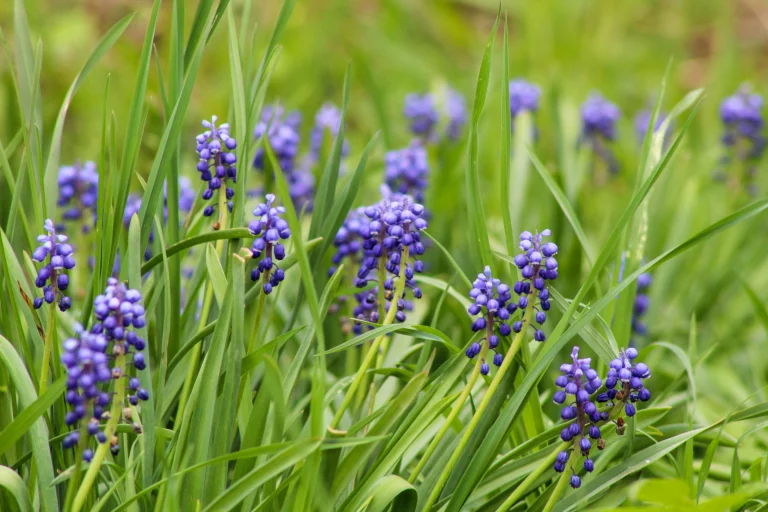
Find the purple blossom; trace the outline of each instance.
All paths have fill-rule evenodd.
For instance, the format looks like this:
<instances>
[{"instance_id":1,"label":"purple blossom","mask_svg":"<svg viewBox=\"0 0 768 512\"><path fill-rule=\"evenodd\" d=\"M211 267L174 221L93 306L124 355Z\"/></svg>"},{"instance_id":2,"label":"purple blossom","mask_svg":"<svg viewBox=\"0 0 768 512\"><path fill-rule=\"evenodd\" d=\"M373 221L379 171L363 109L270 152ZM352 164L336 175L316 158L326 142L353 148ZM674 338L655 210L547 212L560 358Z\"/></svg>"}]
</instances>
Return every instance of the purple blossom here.
<instances>
[{"instance_id":1,"label":"purple blossom","mask_svg":"<svg viewBox=\"0 0 768 512\"><path fill-rule=\"evenodd\" d=\"M427 93L422 95L414 93L406 95L403 113L409 122L411 131L414 135L423 137L427 139L431 136L436 125L439 119L439 114L432 94Z\"/></svg>"},{"instance_id":2,"label":"purple blossom","mask_svg":"<svg viewBox=\"0 0 768 512\"><path fill-rule=\"evenodd\" d=\"M604 98L599 93L592 93L582 106L582 140L590 145L595 155L606 163L610 172L618 172L618 163L606 143L616 139L616 124L622 113L617 106Z\"/></svg>"},{"instance_id":3,"label":"purple blossom","mask_svg":"<svg viewBox=\"0 0 768 512\"><path fill-rule=\"evenodd\" d=\"M447 118L447 125L445 129L445 134L448 139L452 141L456 141L461 137L461 133L468 120L466 101L463 95L454 89L448 88L446 95L444 108Z\"/></svg>"},{"instance_id":4,"label":"purple blossom","mask_svg":"<svg viewBox=\"0 0 768 512\"><path fill-rule=\"evenodd\" d=\"M637 113L634 119L634 125L638 141L641 145L645 138L646 132L650 123L652 115L652 111L649 109L644 109ZM667 116L666 114L660 112L657 117L657 119L653 129L653 133L656 133L660 128ZM669 136L669 132L670 128L669 127L665 136L665 144Z\"/></svg>"},{"instance_id":5,"label":"purple blossom","mask_svg":"<svg viewBox=\"0 0 768 512\"><path fill-rule=\"evenodd\" d=\"M98 191L98 182L99 178L95 162L88 161L83 164L77 163L71 166L64 166L60 167L57 180L59 191L57 202L58 206L65 209L62 215L64 220L72 221L86 219L82 226L82 232L88 232L95 221Z\"/></svg>"},{"instance_id":6,"label":"purple blossom","mask_svg":"<svg viewBox=\"0 0 768 512\"><path fill-rule=\"evenodd\" d=\"M644 380L652 376L649 368L645 363L633 361L638 357L638 351L631 347L620 352L619 357L611 361L605 382L607 391L598 395L597 400L601 402L607 402L617 400L624 403L626 416L634 416L636 410L633 404L638 401L647 402L651 396L650 391L644 387Z\"/></svg>"},{"instance_id":7,"label":"purple blossom","mask_svg":"<svg viewBox=\"0 0 768 512\"><path fill-rule=\"evenodd\" d=\"M412 195L418 203L424 201L424 195L428 182L429 171L427 151L419 139L414 139L409 146L399 150L389 151L385 157L385 182L394 191L398 193Z\"/></svg>"},{"instance_id":8,"label":"purple blossom","mask_svg":"<svg viewBox=\"0 0 768 512\"><path fill-rule=\"evenodd\" d=\"M500 366L503 361L503 356L497 349L499 342L499 336L507 336L512 332L508 322L512 313L518 308L514 302L510 303L512 296L510 287L492 276L490 267L486 266L483 273L478 274L468 295L475 301L467 310L471 316L481 315L472 322L472 330L476 332L485 330L486 334L485 340L488 344L488 348L497 351L493 359L495 365ZM479 342L473 343L466 351L467 357L472 358L481 352L482 338ZM480 367L483 373L488 374L488 365Z\"/></svg>"},{"instance_id":9,"label":"purple blossom","mask_svg":"<svg viewBox=\"0 0 768 512\"><path fill-rule=\"evenodd\" d=\"M73 247L67 243L68 237L62 234L57 234L52 219L47 219L44 224L44 228L47 234L38 236L37 240L41 245L35 249L31 258L38 263L48 262L39 269L35 283L36 287L43 289L43 298L34 298L33 305L35 309L39 309L44 302L50 304L57 302L61 311L65 311L71 307L71 299L63 294L69 286L69 277L66 272L74 268L76 264L73 254Z\"/></svg>"},{"instance_id":10,"label":"purple blossom","mask_svg":"<svg viewBox=\"0 0 768 512\"><path fill-rule=\"evenodd\" d=\"M313 163L319 161L325 134L327 131L333 138L338 135L341 123L341 112L333 103L325 102L315 115L315 123L310 133L310 157ZM346 156L349 151L349 145L347 140L344 140L342 147L342 156Z\"/></svg>"},{"instance_id":11,"label":"purple blossom","mask_svg":"<svg viewBox=\"0 0 768 512\"><path fill-rule=\"evenodd\" d=\"M518 78L510 81L509 86L510 112L513 121L521 111L527 111L534 114L538 109L541 93L541 89L537 86L523 79Z\"/></svg>"},{"instance_id":12,"label":"purple blossom","mask_svg":"<svg viewBox=\"0 0 768 512\"><path fill-rule=\"evenodd\" d=\"M285 248L279 241L289 239L291 233L288 223L280 216L285 213L285 208L281 206L272 206L276 199L273 194L266 194L266 203L259 204L253 211L253 215L258 218L250 222L248 227L251 234L257 237L252 244L252 259L260 259L258 266L251 271L251 280L256 281L263 277L263 291L267 295L284 280L284 271L272 260L280 261L284 259L286 253Z\"/></svg>"},{"instance_id":13,"label":"purple blossom","mask_svg":"<svg viewBox=\"0 0 768 512\"><path fill-rule=\"evenodd\" d=\"M520 269L523 279L515 283L514 290L520 297L517 304L519 308L524 310L529 306L529 302L538 300L538 304L530 304L535 310L535 322L541 326L546 320L546 313L550 308L550 297L546 282L555 280L558 276L558 263L554 256L558 253L558 247L554 243L548 242L544 243L543 238L551 235L550 229L546 229L539 233L533 234L527 231L523 232L520 236L520 249L524 252L514 257L514 264ZM534 339L541 342L546 339L544 332L540 328L534 328ZM520 320L513 324L514 332L520 332L523 324Z\"/></svg>"},{"instance_id":14,"label":"purple blossom","mask_svg":"<svg viewBox=\"0 0 768 512\"><path fill-rule=\"evenodd\" d=\"M763 99L759 94L749 92L748 86L742 86L740 90L732 96L726 98L721 104L720 113L724 128L722 142L728 153L722 160L722 165L728 165L734 160L743 163L745 167L745 177L747 187L751 192L755 192L753 183L756 170L756 163L761 158L766 146L766 138L764 132L765 121L762 113Z\"/></svg>"},{"instance_id":15,"label":"purple blossom","mask_svg":"<svg viewBox=\"0 0 768 512\"><path fill-rule=\"evenodd\" d=\"M444 126L443 137L451 141L459 140L463 128L467 121L467 112L465 99L462 94L450 87L445 87L441 93L435 94L429 93L421 94L411 93L406 96L403 113L408 121L411 132L420 140L424 142L437 142L441 136L439 132L439 126Z\"/></svg>"},{"instance_id":16,"label":"purple blossom","mask_svg":"<svg viewBox=\"0 0 768 512\"><path fill-rule=\"evenodd\" d=\"M199 158L197 169L200 174L200 178L208 184L208 188L202 193L202 198L207 201L213 197L215 191L224 188L229 210L234 206L231 200L234 195L234 189L227 186L230 180L235 184L237 176L235 164L237 160L234 150L238 147L236 140L229 135L229 125L225 123L218 126L216 125L217 117L213 116L211 121L203 120L202 125L207 130L195 137L197 144L196 148ZM204 216L212 216L215 206L208 205L203 212Z\"/></svg>"},{"instance_id":17,"label":"purple blossom","mask_svg":"<svg viewBox=\"0 0 768 512\"><path fill-rule=\"evenodd\" d=\"M595 370L591 368L591 358L578 359L579 347L574 346L571 355L572 362L561 365L560 369L562 373L555 381L555 385L560 389L554 395L553 399L555 403L563 405L561 412L561 418L565 421L576 420L564 427L560 435L561 439L566 442L573 441L573 449L579 449L582 455L586 457L584 468L590 472L594 468L589 456L594 441L600 446L601 433L598 423L608 419L597 408L591 397L602 386L602 382ZM567 451L558 453L554 467L557 472L564 472L569 457ZM572 403L566 403L570 398L574 399Z\"/></svg>"},{"instance_id":18,"label":"purple blossom","mask_svg":"<svg viewBox=\"0 0 768 512\"><path fill-rule=\"evenodd\" d=\"M298 153L300 116L296 111L285 115L282 106L267 106L262 113L261 118L254 129L254 137L257 142L265 137L274 152L278 163L283 173L291 173L294 169L296 157ZM253 163L254 168L264 171L266 157L264 148L259 147L256 152Z\"/></svg>"}]
</instances>

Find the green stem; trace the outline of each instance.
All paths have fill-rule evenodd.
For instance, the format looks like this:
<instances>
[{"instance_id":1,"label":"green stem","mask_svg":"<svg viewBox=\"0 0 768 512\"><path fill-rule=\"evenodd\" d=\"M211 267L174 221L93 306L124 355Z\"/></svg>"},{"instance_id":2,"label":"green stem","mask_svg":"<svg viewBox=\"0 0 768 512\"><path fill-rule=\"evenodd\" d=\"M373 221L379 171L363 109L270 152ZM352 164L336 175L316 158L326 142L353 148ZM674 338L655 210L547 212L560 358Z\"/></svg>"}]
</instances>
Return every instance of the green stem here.
<instances>
[{"instance_id":1,"label":"green stem","mask_svg":"<svg viewBox=\"0 0 768 512\"><path fill-rule=\"evenodd\" d=\"M579 450L579 442L582 436L578 436L573 439L573 448L565 468L557 482L552 494L546 504L542 512L550 512L559 499L569 481L572 474L571 469L575 467L578 461L580 455Z\"/></svg>"},{"instance_id":2,"label":"green stem","mask_svg":"<svg viewBox=\"0 0 768 512\"><path fill-rule=\"evenodd\" d=\"M430 443L424 454L409 478L409 483L414 483L423 468L454 421L463 407L480 374L480 369L488 350L488 345L484 342L481 351L468 381L462 392L458 398L451 412L440 429Z\"/></svg>"},{"instance_id":3,"label":"green stem","mask_svg":"<svg viewBox=\"0 0 768 512\"><path fill-rule=\"evenodd\" d=\"M196 344L192 350L187 373L179 401L176 418L180 421L183 416L194 381L197 371L197 367L201 354L202 346L202 342ZM202 330L206 325L212 304L214 288L212 283L208 283L206 290L202 310L199 318L198 331ZM226 229L228 213L226 194L226 187L223 183L219 190L218 204L219 212L219 218L217 230ZM219 258L221 258L224 246L225 239L218 239L216 246L216 252Z\"/></svg>"},{"instance_id":4,"label":"green stem","mask_svg":"<svg viewBox=\"0 0 768 512\"><path fill-rule=\"evenodd\" d=\"M49 320L45 340L43 357L38 396L42 396L47 387L48 376L51 354L53 345L56 343L56 303L55 301L50 304L49 311ZM55 272L51 279L56 279Z\"/></svg>"},{"instance_id":5,"label":"green stem","mask_svg":"<svg viewBox=\"0 0 768 512\"><path fill-rule=\"evenodd\" d=\"M555 448L548 457L543 460L536 469L527 476L514 490L498 509L502 511L511 509L516 503L538 478L549 468L553 465L558 454L571 446L572 442L563 442Z\"/></svg>"},{"instance_id":6,"label":"green stem","mask_svg":"<svg viewBox=\"0 0 768 512\"><path fill-rule=\"evenodd\" d=\"M82 482L75 496L73 505L72 512L79 512L83 506L88 494L96 479L103 461L110 446L110 441L115 434L117 425L122 415L122 407L125 397L125 382L126 374L115 380L115 392L113 399L109 420L105 429L105 433L107 441L99 445ZM126 367L126 356L122 354L115 359L115 367L122 369L125 374Z\"/></svg>"},{"instance_id":7,"label":"green stem","mask_svg":"<svg viewBox=\"0 0 768 512\"><path fill-rule=\"evenodd\" d=\"M247 355L252 353L257 348L256 345L258 341L258 334L260 329L260 325L266 300L266 294L262 291L259 295L254 322L248 347ZM268 273L264 272L262 281L265 283L268 282ZM260 282L257 282L256 286L260 286Z\"/></svg>"},{"instance_id":8,"label":"green stem","mask_svg":"<svg viewBox=\"0 0 768 512\"><path fill-rule=\"evenodd\" d=\"M330 424L329 428L334 429L337 427L346 409L349 405L354 397L356 391L364 379L367 371L373 361L386 334L382 334L374 340L360 367L341 404ZM397 309L398 298L402 296L405 288L405 276L403 271L396 281L394 293L391 300L389 309L382 325L389 325L393 322ZM405 269L405 263L408 259L409 253L409 247L405 245L401 259L401 267ZM383 281L379 283L379 287L383 289Z\"/></svg>"},{"instance_id":9,"label":"green stem","mask_svg":"<svg viewBox=\"0 0 768 512\"><path fill-rule=\"evenodd\" d=\"M525 332L532 318L534 309L533 305L538 294L537 291L530 295L527 307L523 318L521 330L516 335L508 352L505 356L501 366L496 374L464 433L447 464L443 470L426 503L422 510L429 511L438 498L451 472L469 441L470 437L506 373L511 365L514 358L521 346Z\"/></svg>"}]
</instances>

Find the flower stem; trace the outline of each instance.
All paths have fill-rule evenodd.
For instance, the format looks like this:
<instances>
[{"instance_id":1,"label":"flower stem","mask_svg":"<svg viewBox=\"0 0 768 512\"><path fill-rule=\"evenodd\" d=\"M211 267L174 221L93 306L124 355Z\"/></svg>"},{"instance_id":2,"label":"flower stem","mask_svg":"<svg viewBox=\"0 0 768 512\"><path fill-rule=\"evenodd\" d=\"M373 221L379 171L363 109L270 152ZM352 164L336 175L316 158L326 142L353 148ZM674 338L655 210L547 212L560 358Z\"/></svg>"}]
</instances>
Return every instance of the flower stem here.
<instances>
[{"instance_id":1,"label":"flower stem","mask_svg":"<svg viewBox=\"0 0 768 512\"><path fill-rule=\"evenodd\" d=\"M566 450L572 443L570 442L562 442L552 451L550 455L546 458L519 484L498 509L499 510L510 510L522 496L541 475L549 468L553 465L559 452Z\"/></svg>"},{"instance_id":2,"label":"flower stem","mask_svg":"<svg viewBox=\"0 0 768 512\"><path fill-rule=\"evenodd\" d=\"M202 342L197 344L193 347L187 373L179 401L176 418L180 421L183 416L192 387L197 370L197 366L200 358ZM199 320L198 330L202 330L205 326L212 305L214 288L211 281L206 287L205 295L202 309ZM226 188L223 183L219 190L218 204L219 210L219 229L227 229L228 212L226 196ZM219 258L222 256L225 239L218 239L216 246L216 252Z\"/></svg>"},{"instance_id":3,"label":"flower stem","mask_svg":"<svg viewBox=\"0 0 768 512\"><path fill-rule=\"evenodd\" d=\"M387 334L382 334L375 339L365 357L352 383L348 389L340 406L330 424L329 428L335 429L338 425L346 409L352 401L356 391L365 377L366 373L379 349L382 342ZM389 309L382 325L389 325L393 322L397 309L397 302L404 292L405 284L404 266L409 257L409 247L405 245L401 259L401 267L403 270L397 279L395 284L395 288L390 305ZM380 282L380 288L383 288L383 282Z\"/></svg>"},{"instance_id":4,"label":"flower stem","mask_svg":"<svg viewBox=\"0 0 768 512\"><path fill-rule=\"evenodd\" d=\"M258 333L260 329L260 325L266 300L266 294L262 291L259 295L257 304L256 313L247 352L246 355L250 354L255 350L258 339ZM265 272L263 281L268 282L267 275ZM255 286L259 286L258 282Z\"/></svg>"},{"instance_id":5,"label":"flower stem","mask_svg":"<svg viewBox=\"0 0 768 512\"><path fill-rule=\"evenodd\" d=\"M469 441L470 437L507 371L521 346L527 326L530 324L534 309L533 305L538 292L534 292L529 298L528 304L522 322L522 327L513 340L512 344L495 376L477 408L468 426L448 462L443 470L426 503L422 510L429 511L438 498L452 470Z\"/></svg>"},{"instance_id":6,"label":"flower stem","mask_svg":"<svg viewBox=\"0 0 768 512\"><path fill-rule=\"evenodd\" d=\"M480 368L486 356L488 349L487 343L483 343L481 351L468 381L465 387L455 403L454 407L442 426L430 443L424 454L409 478L409 483L414 483L422 470L444 436L458 415L475 384L480 374Z\"/></svg>"},{"instance_id":7,"label":"flower stem","mask_svg":"<svg viewBox=\"0 0 768 512\"><path fill-rule=\"evenodd\" d=\"M79 512L83 506L88 494L96 479L103 461L110 446L111 439L115 434L117 425L121 417L122 411L122 407L125 397L125 378L126 356L122 354L116 357L115 367L123 369L123 374L119 378L115 379L115 392L113 399L109 420L105 429L105 433L107 440L99 445L74 499L72 508L72 512Z\"/></svg>"},{"instance_id":8,"label":"flower stem","mask_svg":"<svg viewBox=\"0 0 768 512\"><path fill-rule=\"evenodd\" d=\"M568 472L576 465L580 455L578 447L579 447L579 441L583 436L579 436L573 439L573 448L565 468L558 481L543 510L543 512L550 512L559 499L570 479L571 473Z\"/></svg>"},{"instance_id":9,"label":"flower stem","mask_svg":"<svg viewBox=\"0 0 768 512\"><path fill-rule=\"evenodd\" d=\"M51 354L53 346L56 342L56 304L55 301L50 304L49 311L49 321L45 339L43 357L40 380L38 391L38 396L42 396L47 387L48 374L49 370Z\"/></svg>"}]
</instances>

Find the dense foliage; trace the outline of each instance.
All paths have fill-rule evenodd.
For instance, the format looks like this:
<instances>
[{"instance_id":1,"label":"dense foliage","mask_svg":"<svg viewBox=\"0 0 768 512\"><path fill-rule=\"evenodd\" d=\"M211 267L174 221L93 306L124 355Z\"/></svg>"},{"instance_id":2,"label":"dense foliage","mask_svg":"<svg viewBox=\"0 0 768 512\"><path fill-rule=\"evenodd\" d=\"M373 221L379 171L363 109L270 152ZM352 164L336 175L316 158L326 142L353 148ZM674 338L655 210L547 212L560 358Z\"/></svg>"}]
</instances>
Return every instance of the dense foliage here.
<instances>
[{"instance_id":1,"label":"dense foliage","mask_svg":"<svg viewBox=\"0 0 768 512\"><path fill-rule=\"evenodd\" d=\"M707 99L700 87L676 96L667 89L675 64L656 77L657 91L638 89L634 96L655 96L652 108L613 101L598 79L583 97L511 71L509 22L499 9L483 55L478 47L472 94L444 80L397 97L393 115L372 72L377 63L355 54L335 97L324 98L316 112L284 101L280 48L296 0L285 0L267 38L256 38L251 13L260 3L203 0L188 14L184 1L155 2L145 20L129 15L108 29L86 58L51 121L41 45L35 45L23 0L15 0L9 41L4 40L11 131L0 144L0 510L36 510L495 510L568 511L588 508L667 510L768 510L768 442L765 344L768 316L761 290L768 277L763 255L765 197L761 168L766 143L762 98L747 82L725 96ZM146 28L135 69L106 78L92 108L97 140L69 128L68 108L114 46L144 22ZM198 91L211 53L228 87ZM370 102L358 102L352 82L360 69ZM354 122L373 105L371 133Z\"/></svg>"}]
</instances>

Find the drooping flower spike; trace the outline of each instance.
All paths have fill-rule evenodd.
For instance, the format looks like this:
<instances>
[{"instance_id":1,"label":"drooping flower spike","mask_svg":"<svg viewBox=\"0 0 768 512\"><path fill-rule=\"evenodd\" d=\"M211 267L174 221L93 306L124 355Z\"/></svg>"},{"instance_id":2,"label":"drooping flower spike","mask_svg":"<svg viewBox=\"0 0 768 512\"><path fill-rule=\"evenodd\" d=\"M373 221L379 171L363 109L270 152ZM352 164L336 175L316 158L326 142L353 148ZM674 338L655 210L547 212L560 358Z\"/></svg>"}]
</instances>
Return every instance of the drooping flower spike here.
<instances>
[{"instance_id":1,"label":"drooping flower spike","mask_svg":"<svg viewBox=\"0 0 768 512\"><path fill-rule=\"evenodd\" d=\"M575 420L561 431L560 438L566 442L573 442L573 449L578 449L585 458L583 468L590 473L594 468L594 462L589 458L589 454L595 442L600 450L604 446L598 422L609 420L608 412L599 412L596 405L592 400L592 395L601 387L602 382L595 370L591 368L591 358L578 359L579 347L574 346L571 354L572 362L561 365L560 370L563 374L557 377L554 384L560 389L554 394L553 401L564 406L561 412L561 418L566 421ZM565 471L569 456L568 451L561 451L557 456L554 466L555 471L560 472ZM582 482L575 472L575 468L570 468L573 473L570 481L571 487L578 488ZM574 399L572 403L566 403L570 398Z\"/></svg>"},{"instance_id":2,"label":"drooping flower spike","mask_svg":"<svg viewBox=\"0 0 768 512\"><path fill-rule=\"evenodd\" d=\"M522 280L515 283L514 290L520 297L516 306L523 310L529 307L529 301L535 301L530 305L535 311L535 322L540 326L546 322L546 312L551 308L549 291L546 282L555 280L558 276L558 264L555 258L559 248L552 242L543 242L543 238L552 235L548 228L539 233L533 234L527 231L523 232L520 236L520 249L524 252L515 256L514 263L521 270ZM534 330L534 338L541 342L546 340L545 334L538 326ZM516 332L521 332L524 323L519 320L513 323L512 329ZM514 307L509 305L510 313L514 311Z\"/></svg>"},{"instance_id":3,"label":"drooping flower spike","mask_svg":"<svg viewBox=\"0 0 768 512\"><path fill-rule=\"evenodd\" d=\"M489 349L496 351L492 362L497 366L501 366L504 356L496 350L499 344L499 336L507 336L511 333L511 329L507 322L510 317L510 312L508 308L508 302L512 300L511 288L492 276L490 267L486 266L483 273L478 274L469 295L475 302L467 309L471 316L481 315L471 323L473 332L486 331L486 337L474 343L467 349L466 354L470 359L481 353L483 341L486 341ZM480 372L488 375L489 367L484 360Z\"/></svg>"},{"instance_id":4,"label":"drooping flower spike","mask_svg":"<svg viewBox=\"0 0 768 512\"><path fill-rule=\"evenodd\" d=\"M263 291L267 295L284 280L285 275L283 270L279 268L276 262L284 259L286 254L285 248L279 241L289 239L291 233L288 223L280 216L285 213L285 208L281 206L272 206L276 199L275 194L266 194L266 203L259 204L253 211L253 215L258 218L250 222L248 227L251 234L257 237L253 242L251 250L253 259L260 259L257 267L251 271L251 280L256 281L263 277Z\"/></svg>"},{"instance_id":5,"label":"drooping flower spike","mask_svg":"<svg viewBox=\"0 0 768 512\"><path fill-rule=\"evenodd\" d=\"M590 146L595 155L604 162L611 173L618 172L618 163L614 155L606 144L616 139L616 124L622 113L617 106L604 98L599 93L594 93L583 103L581 112L582 120L582 141Z\"/></svg>"},{"instance_id":6,"label":"drooping flower spike","mask_svg":"<svg viewBox=\"0 0 768 512\"><path fill-rule=\"evenodd\" d=\"M38 263L48 262L38 270L38 274L35 283L36 287L43 289L43 298L34 298L33 305L35 309L39 309L44 302L51 304L56 302L61 311L67 311L71 306L71 299L63 294L69 286L69 277L66 272L74 268L76 263L73 254L73 247L67 243L68 237L62 234L57 234L52 219L47 219L44 224L44 228L47 234L38 236L37 240L41 245L35 249L31 258Z\"/></svg>"},{"instance_id":7,"label":"drooping flower spike","mask_svg":"<svg viewBox=\"0 0 768 512\"><path fill-rule=\"evenodd\" d=\"M89 232L95 220L99 178L95 162L89 161L82 164L60 167L57 180L59 192L57 202L58 206L65 209L62 215L63 220L73 221L78 220L82 221L82 232Z\"/></svg>"},{"instance_id":8,"label":"drooping flower spike","mask_svg":"<svg viewBox=\"0 0 768 512\"><path fill-rule=\"evenodd\" d=\"M652 376L649 368L645 363L633 361L638 357L638 351L631 347L621 351L618 358L611 361L605 384L607 391L598 395L597 400L603 402L617 401L624 403L624 409L626 416L630 417L636 415L636 408L634 404L638 401L645 402L649 400L651 396L650 391L644 387L644 380Z\"/></svg>"},{"instance_id":9,"label":"drooping flower spike","mask_svg":"<svg viewBox=\"0 0 768 512\"><path fill-rule=\"evenodd\" d=\"M229 135L229 124L216 125L217 117L213 116L211 121L203 120L202 125L207 130L196 137L196 150L199 156L199 161L197 167L201 179L208 183L208 188L202 193L202 198L207 201L213 198L214 192L224 188L229 210L231 211L233 204L231 200L234 196L234 189L227 184L236 182L237 174L235 165L237 160L234 150L237 146L236 140ZM208 217L214 214L215 205L209 205L204 208L203 214Z\"/></svg>"},{"instance_id":10,"label":"drooping flower spike","mask_svg":"<svg viewBox=\"0 0 768 512\"><path fill-rule=\"evenodd\" d=\"M426 188L428 184L429 168L427 152L420 140L414 139L409 146L399 150L389 151L385 156L385 180L390 189L397 193L411 195L418 202L423 202Z\"/></svg>"}]
</instances>

